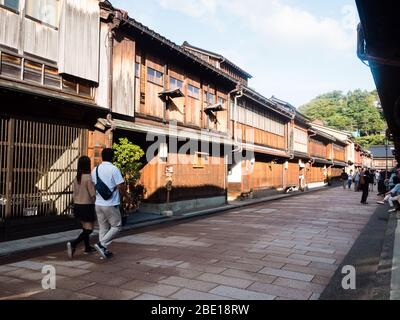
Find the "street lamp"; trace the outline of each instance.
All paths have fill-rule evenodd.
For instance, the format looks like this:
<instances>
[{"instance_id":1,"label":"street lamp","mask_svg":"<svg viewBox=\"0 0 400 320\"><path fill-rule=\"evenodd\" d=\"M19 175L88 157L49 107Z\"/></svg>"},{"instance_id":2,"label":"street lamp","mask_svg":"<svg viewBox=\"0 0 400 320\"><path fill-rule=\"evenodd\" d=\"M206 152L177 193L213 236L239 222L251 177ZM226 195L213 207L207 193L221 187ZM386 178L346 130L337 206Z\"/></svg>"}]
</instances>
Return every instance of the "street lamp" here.
<instances>
[{"instance_id":1,"label":"street lamp","mask_svg":"<svg viewBox=\"0 0 400 320\"><path fill-rule=\"evenodd\" d=\"M389 130L387 130L385 136L385 142L386 158L386 181L389 178L388 173L389 168L388 163L388 139L390 132L389 134Z\"/></svg>"}]
</instances>

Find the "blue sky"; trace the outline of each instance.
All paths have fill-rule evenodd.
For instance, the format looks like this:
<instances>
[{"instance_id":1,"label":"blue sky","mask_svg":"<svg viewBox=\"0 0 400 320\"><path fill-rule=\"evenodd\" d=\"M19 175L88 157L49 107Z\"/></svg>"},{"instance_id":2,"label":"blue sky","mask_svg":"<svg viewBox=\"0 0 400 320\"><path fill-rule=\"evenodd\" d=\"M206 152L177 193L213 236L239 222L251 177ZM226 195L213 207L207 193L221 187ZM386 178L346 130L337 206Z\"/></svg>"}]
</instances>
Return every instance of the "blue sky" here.
<instances>
[{"instance_id":1,"label":"blue sky","mask_svg":"<svg viewBox=\"0 0 400 320\"><path fill-rule=\"evenodd\" d=\"M370 70L356 58L356 27L359 20L354 0L225 0L111 0L114 6L127 11L131 17L141 22L176 43L181 45L185 40L194 45L220 53L253 75L249 85L267 97L274 95L279 98L290 102L297 107L306 103L319 94L333 90L347 91L360 88L370 90L375 89Z\"/></svg>"}]
</instances>

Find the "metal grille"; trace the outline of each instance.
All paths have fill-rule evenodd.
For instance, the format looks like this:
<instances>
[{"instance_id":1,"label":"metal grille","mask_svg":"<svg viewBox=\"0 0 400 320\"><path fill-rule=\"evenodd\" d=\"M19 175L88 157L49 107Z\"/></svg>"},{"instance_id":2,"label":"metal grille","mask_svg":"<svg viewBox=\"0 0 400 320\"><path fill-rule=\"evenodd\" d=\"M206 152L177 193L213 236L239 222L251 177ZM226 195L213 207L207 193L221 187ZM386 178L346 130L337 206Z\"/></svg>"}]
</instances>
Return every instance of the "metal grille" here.
<instances>
[{"instance_id":1,"label":"metal grille","mask_svg":"<svg viewBox=\"0 0 400 320\"><path fill-rule=\"evenodd\" d=\"M72 185L75 177L78 158L86 152L86 129L15 119L0 119L1 123L0 137L1 147L1 155L0 159L1 167L1 198L0 202L2 219L9 220L49 216L61 216L70 214L70 206L72 198Z\"/></svg>"}]
</instances>

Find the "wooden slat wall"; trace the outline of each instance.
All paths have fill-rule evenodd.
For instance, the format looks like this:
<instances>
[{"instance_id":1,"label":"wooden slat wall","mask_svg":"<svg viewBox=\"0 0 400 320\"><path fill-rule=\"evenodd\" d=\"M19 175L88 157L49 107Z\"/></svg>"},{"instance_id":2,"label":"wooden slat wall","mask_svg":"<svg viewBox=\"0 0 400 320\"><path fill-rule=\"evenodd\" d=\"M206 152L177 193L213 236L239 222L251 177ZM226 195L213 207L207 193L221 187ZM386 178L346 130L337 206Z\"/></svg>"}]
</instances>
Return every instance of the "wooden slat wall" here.
<instances>
[{"instance_id":1,"label":"wooden slat wall","mask_svg":"<svg viewBox=\"0 0 400 320\"><path fill-rule=\"evenodd\" d=\"M59 35L59 67L60 73L64 73L96 82L99 80L99 44L100 22L100 10L98 0L87 0L83 1L69 0L62 0L61 7Z\"/></svg>"},{"instance_id":2,"label":"wooden slat wall","mask_svg":"<svg viewBox=\"0 0 400 320\"><path fill-rule=\"evenodd\" d=\"M141 79L142 83L145 87L145 101L144 110L142 107L142 112L146 115L150 115L158 118L163 119L164 115L164 109L165 107L163 101L157 95L164 90L164 83L159 85L148 81L147 72L147 68L149 67L163 73L165 78L163 63L160 59L154 58L156 57L147 56L145 62L145 66L142 65L142 70L141 75L145 79Z\"/></svg>"},{"instance_id":3,"label":"wooden slat wall","mask_svg":"<svg viewBox=\"0 0 400 320\"><path fill-rule=\"evenodd\" d=\"M217 196L221 196L224 192L226 188L225 181L225 166L223 158L209 157L209 163L203 168L194 168L192 164L194 159L194 155L180 154L178 157L178 164L173 165L174 171L172 179L173 183L173 190L171 193L171 201L175 201L187 199L195 199L196 197ZM142 171L141 181L144 185L146 189L145 199L158 202L165 201L166 195L165 186L167 182L167 178L165 172L167 164L158 161L147 164Z\"/></svg>"},{"instance_id":4,"label":"wooden slat wall","mask_svg":"<svg viewBox=\"0 0 400 320\"><path fill-rule=\"evenodd\" d=\"M24 18L24 51L32 54L52 61L58 61L58 47L59 49L58 31L50 27L45 26L33 21L28 18ZM80 56L81 60L85 53L79 49ZM68 47L73 47L74 43L68 43ZM74 64L79 64L76 60Z\"/></svg>"},{"instance_id":5,"label":"wooden slat wall","mask_svg":"<svg viewBox=\"0 0 400 320\"><path fill-rule=\"evenodd\" d=\"M202 124L203 115L202 114L201 100L196 99L189 96L188 96L186 100L186 123L190 125L193 125L197 127L201 128Z\"/></svg>"},{"instance_id":6,"label":"wooden slat wall","mask_svg":"<svg viewBox=\"0 0 400 320\"><path fill-rule=\"evenodd\" d=\"M309 145L309 152L312 156L316 156L322 158L326 158L327 156L327 146L322 143L322 142L312 139L311 138Z\"/></svg>"},{"instance_id":7,"label":"wooden slat wall","mask_svg":"<svg viewBox=\"0 0 400 320\"><path fill-rule=\"evenodd\" d=\"M11 48L18 49L19 45L20 31L20 16L17 14L3 8L0 8L0 44L4 45Z\"/></svg>"},{"instance_id":8,"label":"wooden slat wall","mask_svg":"<svg viewBox=\"0 0 400 320\"><path fill-rule=\"evenodd\" d=\"M330 168L329 171L329 175L333 178L339 178L341 175L343 171L343 168Z\"/></svg>"},{"instance_id":9,"label":"wooden slat wall","mask_svg":"<svg viewBox=\"0 0 400 320\"><path fill-rule=\"evenodd\" d=\"M324 173L324 168L322 167L312 166L307 169L306 178L306 182L309 183L313 183L324 182L325 178Z\"/></svg>"},{"instance_id":10,"label":"wooden slat wall","mask_svg":"<svg viewBox=\"0 0 400 320\"><path fill-rule=\"evenodd\" d=\"M118 43L115 39L113 53L113 111L117 113L134 117L135 103L134 99L135 77L135 69L134 67L136 58L135 49L135 43L129 39L124 38Z\"/></svg>"},{"instance_id":11,"label":"wooden slat wall","mask_svg":"<svg viewBox=\"0 0 400 320\"><path fill-rule=\"evenodd\" d=\"M274 189L283 187L283 169L284 169L282 164L275 164L268 162L256 161L254 165L254 171L249 175L245 175L243 178L243 192L249 192L251 188L252 190L268 189ZM246 166L245 164L242 172L246 172ZM248 162L247 160L243 163Z\"/></svg>"},{"instance_id":12,"label":"wooden slat wall","mask_svg":"<svg viewBox=\"0 0 400 320\"><path fill-rule=\"evenodd\" d=\"M288 169L287 172L287 185L299 185L300 168L298 163L289 163Z\"/></svg>"},{"instance_id":13,"label":"wooden slat wall","mask_svg":"<svg viewBox=\"0 0 400 320\"><path fill-rule=\"evenodd\" d=\"M144 114L153 116L162 119L164 114L164 104L162 100L158 97L158 95L162 90L163 92L163 86L152 83L151 83L147 81L146 86L146 100Z\"/></svg>"},{"instance_id":14,"label":"wooden slat wall","mask_svg":"<svg viewBox=\"0 0 400 320\"><path fill-rule=\"evenodd\" d=\"M220 92L218 92L218 96L224 99L225 101L225 105L224 103L223 108L226 110L217 113L217 118L218 122L217 125L216 130L220 132L227 133L228 131L228 124L229 114L228 116L229 110L229 105L227 94Z\"/></svg>"},{"instance_id":15,"label":"wooden slat wall","mask_svg":"<svg viewBox=\"0 0 400 320\"><path fill-rule=\"evenodd\" d=\"M334 160L343 161L344 163L345 159L345 151L344 147L339 147L341 146L334 145L333 150L334 155L333 156Z\"/></svg>"},{"instance_id":16,"label":"wooden slat wall","mask_svg":"<svg viewBox=\"0 0 400 320\"><path fill-rule=\"evenodd\" d=\"M255 128L250 127L239 123L237 124L237 128L241 133L242 138L248 143L253 143L279 149L285 149L285 137L277 135Z\"/></svg>"},{"instance_id":17,"label":"wooden slat wall","mask_svg":"<svg viewBox=\"0 0 400 320\"><path fill-rule=\"evenodd\" d=\"M103 23L101 24L100 39L100 56L99 60L100 70L103 70L99 74L99 84L96 90L95 98L98 105L102 107L109 108L108 96L109 94L109 79L108 74L109 64L109 60L107 44L108 38L108 25Z\"/></svg>"}]
</instances>

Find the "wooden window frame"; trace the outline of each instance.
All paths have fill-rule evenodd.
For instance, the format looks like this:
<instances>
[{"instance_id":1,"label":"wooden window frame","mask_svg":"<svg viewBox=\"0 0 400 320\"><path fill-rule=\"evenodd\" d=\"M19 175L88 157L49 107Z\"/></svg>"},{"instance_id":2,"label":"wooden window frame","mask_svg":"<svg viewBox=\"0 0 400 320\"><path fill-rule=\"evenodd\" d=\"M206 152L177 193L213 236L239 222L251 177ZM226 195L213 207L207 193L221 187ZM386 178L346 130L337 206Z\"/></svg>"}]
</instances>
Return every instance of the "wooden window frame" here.
<instances>
[{"instance_id":1,"label":"wooden window frame","mask_svg":"<svg viewBox=\"0 0 400 320\"><path fill-rule=\"evenodd\" d=\"M20 12L20 10L21 0L18 0L18 9L13 8L6 5L4 3L5 0L2 0L3 3L0 3L0 8L2 8L6 10L10 11L16 14L19 14Z\"/></svg>"},{"instance_id":2,"label":"wooden window frame","mask_svg":"<svg viewBox=\"0 0 400 320\"><path fill-rule=\"evenodd\" d=\"M146 75L147 81L158 86L163 87L164 85L164 73L161 72L155 69L148 66L147 65ZM150 75L149 74L150 71L154 71L155 75L159 74L161 75L160 82L159 84L158 82L153 80L154 77Z\"/></svg>"},{"instance_id":3,"label":"wooden window frame","mask_svg":"<svg viewBox=\"0 0 400 320\"><path fill-rule=\"evenodd\" d=\"M200 100L201 96L201 89L189 83L187 87L187 92L189 97L194 98L192 99ZM198 94L197 96L193 95L191 91L189 90L192 88L194 88L198 90Z\"/></svg>"},{"instance_id":4,"label":"wooden window frame","mask_svg":"<svg viewBox=\"0 0 400 320\"><path fill-rule=\"evenodd\" d=\"M172 76L169 76L169 82L168 80L169 89L171 90L176 89L180 89L182 92L184 88L184 81L183 81ZM173 87L171 84L171 82L172 80L176 82L177 83L181 83L181 86L180 87L178 86Z\"/></svg>"},{"instance_id":5,"label":"wooden window frame","mask_svg":"<svg viewBox=\"0 0 400 320\"><path fill-rule=\"evenodd\" d=\"M30 14L29 15L27 11L28 5L28 1L30 0L26 0L25 3L25 17L31 20L41 24L47 27L51 28L55 30L58 30L58 28L60 21L60 7L61 3L60 0L53 0L57 2L57 10L55 20L55 25L45 21L43 21L38 17L36 17ZM36 0L31 0L34 1L38 1Z\"/></svg>"}]
</instances>

